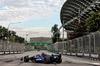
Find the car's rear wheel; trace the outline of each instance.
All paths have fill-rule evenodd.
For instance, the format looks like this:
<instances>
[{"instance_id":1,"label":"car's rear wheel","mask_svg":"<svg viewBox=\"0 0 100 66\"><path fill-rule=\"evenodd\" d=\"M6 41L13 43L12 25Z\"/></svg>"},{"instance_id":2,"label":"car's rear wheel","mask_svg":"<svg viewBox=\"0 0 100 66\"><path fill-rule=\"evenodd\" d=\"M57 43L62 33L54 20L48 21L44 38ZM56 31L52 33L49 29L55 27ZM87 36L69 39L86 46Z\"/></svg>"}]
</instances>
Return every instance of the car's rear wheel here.
<instances>
[{"instance_id":1,"label":"car's rear wheel","mask_svg":"<svg viewBox=\"0 0 100 66\"><path fill-rule=\"evenodd\" d=\"M51 60L47 57L44 57L44 63L49 63L50 61Z\"/></svg>"},{"instance_id":2,"label":"car's rear wheel","mask_svg":"<svg viewBox=\"0 0 100 66\"><path fill-rule=\"evenodd\" d=\"M56 63L61 63L62 61L61 57L60 59L56 59Z\"/></svg>"}]
</instances>

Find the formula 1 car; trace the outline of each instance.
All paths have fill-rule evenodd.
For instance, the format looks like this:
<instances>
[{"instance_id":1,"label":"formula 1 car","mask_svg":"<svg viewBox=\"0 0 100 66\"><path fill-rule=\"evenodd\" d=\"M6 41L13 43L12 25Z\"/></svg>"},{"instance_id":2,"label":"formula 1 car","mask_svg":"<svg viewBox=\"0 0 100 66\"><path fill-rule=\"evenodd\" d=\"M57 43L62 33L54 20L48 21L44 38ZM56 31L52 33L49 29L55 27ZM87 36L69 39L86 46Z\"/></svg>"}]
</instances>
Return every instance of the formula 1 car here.
<instances>
[{"instance_id":1,"label":"formula 1 car","mask_svg":"<svg viewBox=\"0 0 100 66\"><path fill-rule=\"evenodd\" d=\"M30 57L28 56L26 56L20 59L22 60L20 61L24 60L24 62L29 62L29 60L30 60L35 63L41 62L46 63L53 63L53 62L57 63L61 63L62 61L61 54L54 54L50 55L46 54L43 54L39 55L38 53L38 55Z\"/></svg>"}]
</instances>

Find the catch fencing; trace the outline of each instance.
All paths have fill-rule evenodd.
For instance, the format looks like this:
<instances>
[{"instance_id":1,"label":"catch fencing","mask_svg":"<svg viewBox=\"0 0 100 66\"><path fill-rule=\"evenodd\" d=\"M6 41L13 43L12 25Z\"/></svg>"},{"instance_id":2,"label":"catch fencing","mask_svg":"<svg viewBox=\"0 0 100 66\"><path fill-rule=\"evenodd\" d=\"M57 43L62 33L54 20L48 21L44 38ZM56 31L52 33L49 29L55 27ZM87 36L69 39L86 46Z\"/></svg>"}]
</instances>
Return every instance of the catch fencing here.
<instances>
[{"instance_id":1,"label":"catch fencing","mask_svg":"<svg viewBox=\"0 0 100 66\"><path fill-rule=\"evenodd\" d=\"M47 46L47 49L50 50L59 51L59 53L66 54L64 55L77 56L82 57L90 59L95 59L100 60L100 31L96 31L98 32L94 32L84 36L70 40L65 41L61 42L58 42L49 46Z\"/></svg>"},{"instance_id":2,"label":"catch fencing","mask_svg":"<svg viewBox=\"0 0 100 66\"><path fill-rule=\"evenodd\" d=\"M9 42L9 43L8 45L7 41L0 40L0 54L9 54L22 53L25 51L23 50L32 50L32 46L27 46L23 44L13 42Z\"/></svg>"}]
</instances>

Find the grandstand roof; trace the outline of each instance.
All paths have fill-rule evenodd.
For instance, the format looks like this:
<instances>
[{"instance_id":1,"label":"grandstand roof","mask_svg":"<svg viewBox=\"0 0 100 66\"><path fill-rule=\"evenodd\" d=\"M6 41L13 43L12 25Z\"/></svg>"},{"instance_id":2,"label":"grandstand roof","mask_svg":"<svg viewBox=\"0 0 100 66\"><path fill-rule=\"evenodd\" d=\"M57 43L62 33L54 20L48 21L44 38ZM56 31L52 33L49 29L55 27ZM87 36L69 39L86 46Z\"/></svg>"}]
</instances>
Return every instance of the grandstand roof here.
<instances>
[{"instance_id":1,"label":"grandstand roof","mask_svg":"<svg viewBox=\"0 0 100 66\"><path fill-rule=\"evenodd\" d=\"M80 20L84 20L83 21L88 17L89 17L89 15L90 11L94 10L92 11L98 11L100 8L100 0L67 0L64 4L61 10L60 19L61 17L61 23L63 24L64 22L64 25L63 25L66 30L70 30L73 31L75 29L76 25L76 23L80 22L78 21L80 16Z\"/></svg>"}]
</instances>

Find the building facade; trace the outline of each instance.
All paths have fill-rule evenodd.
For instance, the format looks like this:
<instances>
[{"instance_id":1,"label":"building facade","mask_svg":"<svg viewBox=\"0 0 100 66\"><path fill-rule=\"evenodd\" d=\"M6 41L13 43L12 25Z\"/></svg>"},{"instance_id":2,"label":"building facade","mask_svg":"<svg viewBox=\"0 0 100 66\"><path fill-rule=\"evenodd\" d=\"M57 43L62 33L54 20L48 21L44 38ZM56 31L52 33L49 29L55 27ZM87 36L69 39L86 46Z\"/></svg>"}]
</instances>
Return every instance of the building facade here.
<instances>
[{"instance_id":1,"label":"building facade","mask_svg":"<svg viewBox=\"0 0 100 66\"><path fill-rule=\"evenodd\" d=\"M52 43L52 39L49 37L32 37L34 38L30 38L30 42L33 43Z\"/></svg>"},{"instance_id":2,"label":"building facade","mask_svg":"<svg viewBox=\"0 0 100 66\"><path fill-rule=\"evenodd\" d=\"M29 44L33 46L34 46L35 49L45 49L48 44L49 46L52 42L52 39L49 37L32 37L34 38L30 38L30 43L27 44Z\"/></svg>"}]
</instances>

